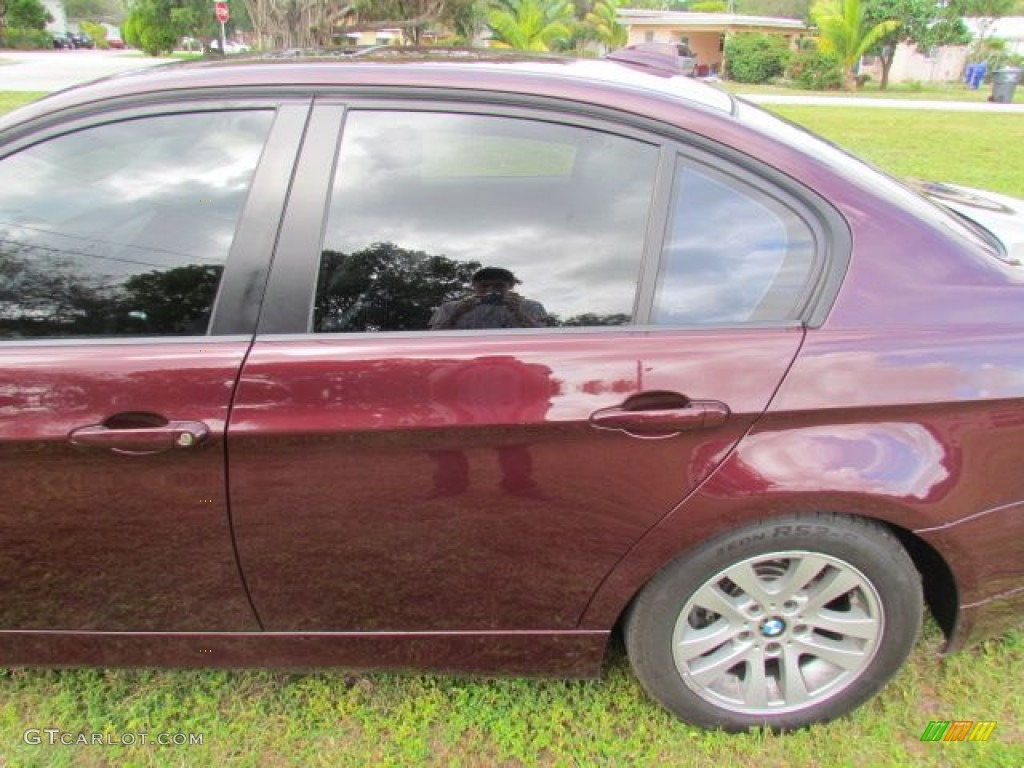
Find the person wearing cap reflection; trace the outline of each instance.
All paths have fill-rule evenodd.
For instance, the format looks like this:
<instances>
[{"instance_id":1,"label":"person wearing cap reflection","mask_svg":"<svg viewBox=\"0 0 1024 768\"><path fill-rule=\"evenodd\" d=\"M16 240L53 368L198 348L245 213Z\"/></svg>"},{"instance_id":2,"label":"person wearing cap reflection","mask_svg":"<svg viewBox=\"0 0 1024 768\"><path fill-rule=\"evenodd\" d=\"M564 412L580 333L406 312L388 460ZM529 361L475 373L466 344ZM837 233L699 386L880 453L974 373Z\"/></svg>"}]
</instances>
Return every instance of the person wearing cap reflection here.
<instances>
[{"instance_id":1,"label":"person wearing cap reflection","mask_svg":"<svg viewBox=\"0 0 1024 768\"><path fill-rule=\"evenodd\" d=\"M439 407L457 416L459 423L489 425L511 419L513 423L531 423L542 419L549 406L549 398L557 388L550 379L550 369L543 365L525 363L511 356L490 356L461 362L437 371L432 378L433 399ZM478 270L472 277L472 295L441 304L428 323L433 330L455 330L545 327L550 320L541 303L520 297L512 290L519 281L507 269L489 267ZM500 486L504 492L515 496L541 499L545 496L533 478L533 464L528 445L520 444L495 445L501 477ZM431 498L458 496L470 488L470 463L465 451L458 449L437 449L428 452L435 465Z\"/></svg>"},{"instance_id":2,"label":"person wearing cap reflection","mask_svg":"<svg viewBox=\"0 0 1024 768\"><path fill-rule=\"evenodd\" d=\"M465 297L444 303L433 314L428 324L432 330L455 330L544 327L549 323L545 308L538 302L523 298L512 289L520 282L509 270L496 267L486 267L475 272L471 279L472 293Z\"/></svg>"}]
</instances>

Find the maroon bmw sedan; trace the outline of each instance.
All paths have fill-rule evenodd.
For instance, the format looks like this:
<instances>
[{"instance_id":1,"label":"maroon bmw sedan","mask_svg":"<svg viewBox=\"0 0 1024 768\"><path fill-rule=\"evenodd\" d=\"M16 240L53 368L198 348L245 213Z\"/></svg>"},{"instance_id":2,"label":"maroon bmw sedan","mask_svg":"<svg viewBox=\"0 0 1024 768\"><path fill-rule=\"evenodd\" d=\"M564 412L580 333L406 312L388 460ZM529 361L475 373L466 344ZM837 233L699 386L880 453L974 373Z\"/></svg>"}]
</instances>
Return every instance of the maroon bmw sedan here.
<instances>
[{"instance_id":1,"label":"maroon bmw sedan","mask_svg":"<svg viewBox=\"0 0 1024 768\"><path fill-rule=\"evenodd\" d=\"M913 190L765 112L679 74L672 59L630 50L600 62L446 51L423 55L383 50L368 55L259 58L170 66L58 93L0 121L0 664L391 667L511 674L598 675L611 636L620 631L637 676L655 699L683 719L707 727L791 729L845 714L877 692L908 657L927 608L956 647L1017 624L1024 604L1024 343L1024 202L937 184Z\"/></svg>"}]
</instances>

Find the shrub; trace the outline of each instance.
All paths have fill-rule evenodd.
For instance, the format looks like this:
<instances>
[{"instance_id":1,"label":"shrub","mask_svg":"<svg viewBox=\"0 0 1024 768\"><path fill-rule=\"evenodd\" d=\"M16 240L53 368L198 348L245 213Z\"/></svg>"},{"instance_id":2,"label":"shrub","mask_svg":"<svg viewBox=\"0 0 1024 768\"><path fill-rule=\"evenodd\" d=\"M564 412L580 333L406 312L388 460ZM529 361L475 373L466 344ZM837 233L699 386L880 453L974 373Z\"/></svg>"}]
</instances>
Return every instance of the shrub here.
<instances>
[{"instance_id":1,"label":"shrub","mask_svg":"<svg viewBox=\"0 0 1024 768\"><path fill-rule=\"evenodd\" d=\"M105 27L99 23L88 21L81 21L79 25L82 31L90 37L94 42L97 49L105 49L109 47L107 41L107 31Z\"/></svg>"},{"instance_id":2,"label":"shrub","mask_svg":"<svg viewBox=\"0 0 1024 768\"><path fill-rule=\"evenodd\" d=\"M779 36L757 33L739 33L728 38L725 45L725 75L729 79L745 83L765 83L783 74L791 54L785 39Z\"/></svg>"},{"instance_id":3,"label":"shrub","mask_svg":"<svg viewBox=\"0 0 1024 768\"><path fill-rule=\"evenodd\" d=\"M837 55L824 53L814 48L807 48L800 51L791 58L787 71L788 77L800 88L808 90L835 90L841 88L844 81L842 64Z\"/></svg>"},{"instance_id":4,"label":"shrub","mask_svg":"<svg viewBox=\"0 0 1024 768\"><path fill-rule=\"evenodd\" d=\"M163 53L173 51L180 37L179 31L170 19L169 10L165 5L140 0L133 7L122 26L123 39L131 46L143 50L148 56L158 56Z\"/></svg>"},{"instance_id":5,"label":"shrub","mask_svg":"<svg viewBox=\"0 0 1024 768\"><path fill-rule=\"evenodd\" d=\"M43 30L8 27L0 38L0 47L15 49L48 49L53 47L53 39L51 34Z\"/></svg>"}]
</instances>

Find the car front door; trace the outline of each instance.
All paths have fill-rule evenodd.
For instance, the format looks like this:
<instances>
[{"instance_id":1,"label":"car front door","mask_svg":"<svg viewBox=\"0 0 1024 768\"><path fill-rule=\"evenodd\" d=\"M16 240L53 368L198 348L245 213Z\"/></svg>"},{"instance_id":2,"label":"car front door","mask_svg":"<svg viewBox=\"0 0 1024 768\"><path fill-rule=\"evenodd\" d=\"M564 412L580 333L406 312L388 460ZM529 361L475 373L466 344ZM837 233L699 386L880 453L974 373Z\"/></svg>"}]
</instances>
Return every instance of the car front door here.
<instances>
[{"instance_id":1,"label":"car front door","mask_svg":"<svg viewBox=\"0 0 1024 768\"><path fill-rule=\"evenodd\" d=\"M219 103L204 108L191 101L187 109L135 107L70 124L8 146L0 162L0 526L0 630L199 631L257 629L236 565L227 515L224 432L233 389L254 330L256 306L243 297L263 285L286 188L279 171L291 169L308 106L275 104L260 108Z\"/></svg>"},{"instance_id":2,"label":"car front door","mask_svg":"<svg viewBox=\"0 0 1024 768\"><path fill-rule=\"evenodd\" d=\"M730 176L635 132L555 115L461 108L354 108L323 103L313 116L287 215L257 339L243 369L229 428L232 503L239 557L256 609L267 629L281 631L480 631L573 629L598 585L635 542L707 476L764 410L799 347L804 331L793 318L816 259L799 215L738 176ZM491 299L465 297L465 288L480 267L506 268L516 276L519 298L543 307L543 326L494 319L502 312L486 307L466 313L467 323L447 327L437 319ZM322 162L338 149L336 166Z\"/></svg>"}]
</instances>

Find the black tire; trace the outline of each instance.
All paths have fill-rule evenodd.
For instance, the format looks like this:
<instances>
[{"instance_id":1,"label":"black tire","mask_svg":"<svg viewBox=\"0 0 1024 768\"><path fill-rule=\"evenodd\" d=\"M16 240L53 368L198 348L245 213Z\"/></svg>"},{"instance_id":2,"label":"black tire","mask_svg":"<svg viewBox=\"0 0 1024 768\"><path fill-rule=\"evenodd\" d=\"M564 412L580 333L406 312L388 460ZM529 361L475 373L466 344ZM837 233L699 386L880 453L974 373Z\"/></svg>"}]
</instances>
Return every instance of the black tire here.
<instances>
[{"instance_id":1,"label":"black tire","mask_svg":"<svg viewBox=\"0 0 1024 768\"><path fill-rule=\"evenodd\" d=\"M646 584L627 611L624 627L625 646L634 672L646 690L670 712L695 725L738 732L755 726L787 731L844 715L877 693L905 662L917 639L923 611L920 575L899 541L885 527L869 521L828 513L784 517L746 527L709 541L671 562Z\"/></svg>"}]
</instances>

